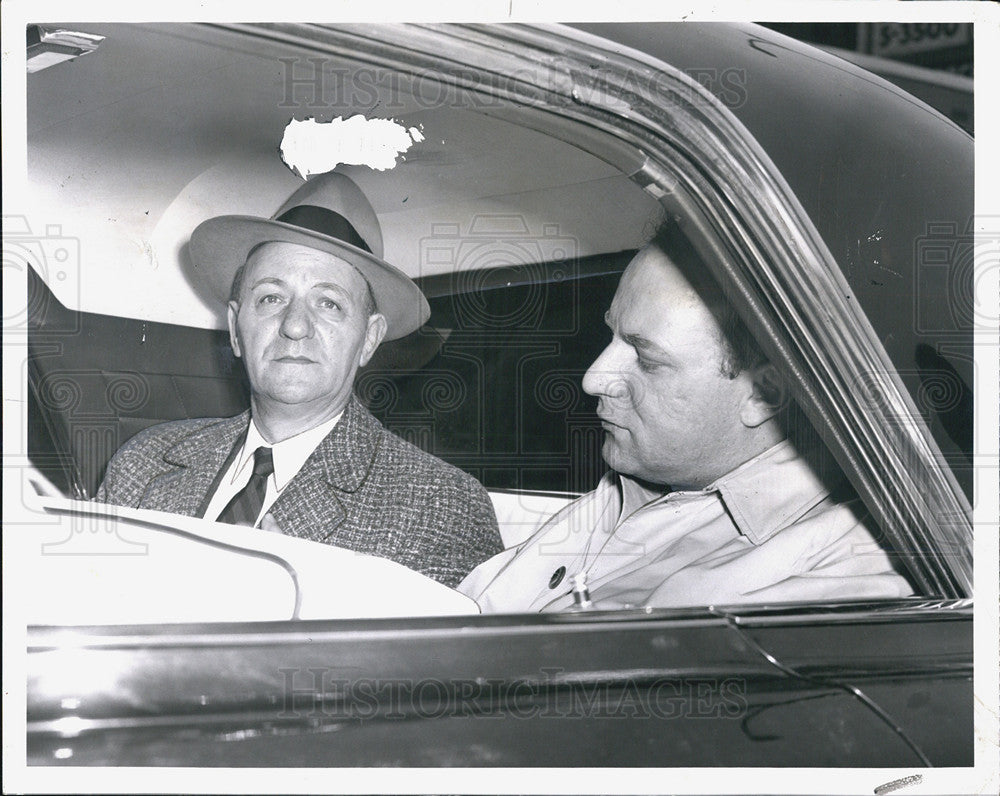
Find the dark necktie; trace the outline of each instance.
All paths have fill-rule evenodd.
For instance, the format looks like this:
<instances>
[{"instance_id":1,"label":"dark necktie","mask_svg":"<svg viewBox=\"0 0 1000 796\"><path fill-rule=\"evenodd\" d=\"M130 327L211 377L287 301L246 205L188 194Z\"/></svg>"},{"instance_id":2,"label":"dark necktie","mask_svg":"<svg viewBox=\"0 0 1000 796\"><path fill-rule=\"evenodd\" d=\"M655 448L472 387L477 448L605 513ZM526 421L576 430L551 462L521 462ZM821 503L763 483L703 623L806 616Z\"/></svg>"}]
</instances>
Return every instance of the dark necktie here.
<instances>
[{"instance_id":1,"label":"dark necktie","mask_svg":"<svg viewBox=\"0 0 1000 796\"><path fill-rule=\"evenodd\" d=\"M217 522L253 527L263 505L267 486L267 479L274 471L271 448L258 446L254 453L254 461L253 472L246 486L236 494L218 516Z\"/></svg>"}]
</instances>

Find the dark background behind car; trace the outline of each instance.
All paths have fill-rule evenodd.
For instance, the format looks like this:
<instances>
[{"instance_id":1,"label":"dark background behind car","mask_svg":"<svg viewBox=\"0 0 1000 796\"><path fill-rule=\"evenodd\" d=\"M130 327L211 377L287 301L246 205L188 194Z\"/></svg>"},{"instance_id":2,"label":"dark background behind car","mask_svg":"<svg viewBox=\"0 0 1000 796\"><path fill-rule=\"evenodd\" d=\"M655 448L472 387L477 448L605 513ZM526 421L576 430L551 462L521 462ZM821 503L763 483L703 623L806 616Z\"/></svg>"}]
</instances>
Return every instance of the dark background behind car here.
<instances>
[{"instance_id":1,"label":"dark background behind car","mask_svg":"<svg viewBox=\"0 0 1000 796\"><path fill-rule=\"evenodd\" d=\"M827 23L763 22L764 26L797 39L824 48L876 73L926 102L972 135L974 131L974 99L972 79L974 75L974 48L973 25L969 23L905 23L891 22L857 23L849 22Z\"/></svg>"}]
</instances>

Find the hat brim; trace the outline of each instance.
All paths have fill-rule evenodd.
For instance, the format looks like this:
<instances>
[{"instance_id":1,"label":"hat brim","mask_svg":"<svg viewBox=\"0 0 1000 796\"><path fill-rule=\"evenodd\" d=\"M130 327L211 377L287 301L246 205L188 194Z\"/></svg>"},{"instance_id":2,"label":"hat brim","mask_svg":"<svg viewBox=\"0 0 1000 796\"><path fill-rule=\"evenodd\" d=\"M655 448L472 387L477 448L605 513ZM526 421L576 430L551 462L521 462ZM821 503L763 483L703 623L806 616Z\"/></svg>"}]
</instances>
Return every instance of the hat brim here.
<instances>
[{"instance_id":1,"label":"hat brim","mask_svg":"<svg viewBox=\"0 0 1000 796\"><path fill-rule=\"evenodd\" d=\"M420 328L429 319L430 311L426 298L413 281L403 272L368 252L335 238L282 222L250 216L229 215L211 218L201 223L191 235L190 250L193 267L198 277L223 304L228 301L233 278L238 268L244 264L250 251L259 244L270 242L284 242L302 245L334 255L355 267L369 281L379 312L387 319L386 341L400 338Z\"/></svg>"}]
</instances>

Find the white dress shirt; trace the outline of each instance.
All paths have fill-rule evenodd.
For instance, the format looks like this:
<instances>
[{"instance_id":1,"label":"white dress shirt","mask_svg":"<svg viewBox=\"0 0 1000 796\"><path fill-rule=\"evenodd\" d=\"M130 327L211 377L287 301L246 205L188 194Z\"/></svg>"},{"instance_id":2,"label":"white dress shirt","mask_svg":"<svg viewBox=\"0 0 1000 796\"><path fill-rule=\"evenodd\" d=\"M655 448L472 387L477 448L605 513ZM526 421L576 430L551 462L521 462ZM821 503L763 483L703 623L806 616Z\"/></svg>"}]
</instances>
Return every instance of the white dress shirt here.
<instances>
[{"instance_id":1,"label":"white dress shirt","mask_svg":"<svg viewBox=\"0 0 1000 796\"><path fill-rule=\"evenodd\" d=\"M266 441L251 418L246 439L243 446L223 477L205 513L205 518L214 520L238 492L246 486L253 472L254 452L261 446L271 448L274 470L268 478L265 499L254 525L258 524L323 439L332 431L341 417L342 413L322 424L278 443L272 444Z\"/></svg>"}]
</instances>

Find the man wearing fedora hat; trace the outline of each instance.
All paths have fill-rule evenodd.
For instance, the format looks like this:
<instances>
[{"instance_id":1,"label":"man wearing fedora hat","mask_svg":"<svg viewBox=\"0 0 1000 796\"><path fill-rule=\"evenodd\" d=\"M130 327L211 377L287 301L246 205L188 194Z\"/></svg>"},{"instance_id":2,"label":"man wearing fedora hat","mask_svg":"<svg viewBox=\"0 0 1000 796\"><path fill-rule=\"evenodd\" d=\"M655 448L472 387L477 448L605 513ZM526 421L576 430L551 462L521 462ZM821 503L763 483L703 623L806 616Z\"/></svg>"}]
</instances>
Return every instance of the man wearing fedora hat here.
<instances>
[{"instance_id":1,"label":"man wearing fedora hat","mask_svg":"<svg viewBox=\"0 0 1000 796\"><path fill-rule=\"evenodd\" d=\"M149 428L125 444L111 460L97 498L109 503L203 517L228 523L261 527L390 559L452 586L502 546L489 495L475 479L389 433L354 396L353 380L383 340L397 339L418 329L430 315L425 297L406 275L383 260L381 234L376 214L361 190L347 176L332 172L309 179L271 219L225 215L204 221L193 232L189 246L196 273L227 306L232 349L245 365L251 388L251 410L235 417L175 421Z\"/></svg>"}]
</instances>

